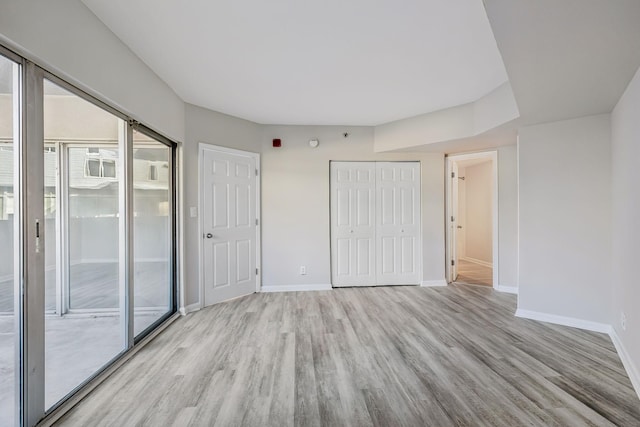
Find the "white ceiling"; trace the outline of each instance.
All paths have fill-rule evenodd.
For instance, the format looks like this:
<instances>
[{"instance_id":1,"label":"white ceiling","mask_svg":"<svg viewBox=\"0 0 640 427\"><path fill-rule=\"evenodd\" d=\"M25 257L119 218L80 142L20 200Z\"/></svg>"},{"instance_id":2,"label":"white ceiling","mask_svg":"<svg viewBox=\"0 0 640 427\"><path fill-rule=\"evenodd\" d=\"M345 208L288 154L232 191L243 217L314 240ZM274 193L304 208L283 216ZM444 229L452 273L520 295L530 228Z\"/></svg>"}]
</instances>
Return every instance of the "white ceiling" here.
<instances>
[{"instance_id":1,"label":"white ceiling","mask_svg":"<svg viewBox=\"0 0 640 427\"><path fill-rule=\"evenodd\" d=\"M507 75L481 0L331 0L319 1L297 0L193 0L189 1L165 0L160 2L151 0L82 0L85 4L186 102L264 124L329 124L376 125L474 101L506 81Z\"/></svg>"}]
</instances>

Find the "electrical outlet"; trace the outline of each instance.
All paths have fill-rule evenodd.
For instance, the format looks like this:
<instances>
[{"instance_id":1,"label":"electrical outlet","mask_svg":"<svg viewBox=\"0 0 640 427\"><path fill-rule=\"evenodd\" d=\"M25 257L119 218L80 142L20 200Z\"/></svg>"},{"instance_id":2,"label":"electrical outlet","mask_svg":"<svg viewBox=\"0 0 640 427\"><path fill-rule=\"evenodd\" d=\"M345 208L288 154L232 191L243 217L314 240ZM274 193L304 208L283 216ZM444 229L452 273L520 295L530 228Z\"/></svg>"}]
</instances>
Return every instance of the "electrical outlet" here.
<instances>
[{"instance_id":1,"label":"electrical outlet","mask_svg":"<svg viewBox=\"0 0 640 427\"><path fill-rule=\"evenodd\" d=\"M620 321L622 329L626 331L626 316L624 312L621 313Z\"/></svg>"},{"instance_id":2,"label":"electrical outlet","mask_svg":"<svg viewBox=\"0 0 640 427\"><path fill-rule=\"evenodd\" d=\"M300 275L306 275L306 266L300 266Z\"/></svg>"}]
</instances>

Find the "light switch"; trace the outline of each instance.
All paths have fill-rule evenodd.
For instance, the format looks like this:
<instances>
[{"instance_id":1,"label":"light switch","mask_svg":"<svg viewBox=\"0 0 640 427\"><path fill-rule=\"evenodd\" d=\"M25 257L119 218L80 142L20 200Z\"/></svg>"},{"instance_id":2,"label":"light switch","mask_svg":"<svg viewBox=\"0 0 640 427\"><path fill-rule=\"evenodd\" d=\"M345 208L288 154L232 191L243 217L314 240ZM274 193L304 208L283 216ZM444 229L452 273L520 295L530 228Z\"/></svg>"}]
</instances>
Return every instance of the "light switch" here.
<instances>
[{"instance_id":1,"label":"light switch","mask_svg":"<svg viewBox=\"0 0 640 427\"><path fill-rule=\"evenodd\" d=\"M198 211L197 207L190 207L190 217L194 218L197 217L198 213Z\"/></svg>"}]
</instances>

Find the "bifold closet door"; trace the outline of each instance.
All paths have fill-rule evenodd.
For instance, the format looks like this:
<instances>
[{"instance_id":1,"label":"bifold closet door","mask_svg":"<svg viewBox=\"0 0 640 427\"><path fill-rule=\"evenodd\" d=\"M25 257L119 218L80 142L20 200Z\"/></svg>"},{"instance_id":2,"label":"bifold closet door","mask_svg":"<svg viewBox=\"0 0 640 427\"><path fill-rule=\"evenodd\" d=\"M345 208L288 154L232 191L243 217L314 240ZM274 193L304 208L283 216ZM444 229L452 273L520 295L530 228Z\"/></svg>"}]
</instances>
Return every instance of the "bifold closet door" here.
<instances>
[{"instance_id":1,"label":"bifold closet door","mask_svg":"<svg viewBox=\"0 0 640 427\"><path fill-rule=\"evenodd\" d=\"M375 163L369 162L332 162L330 171L331 197L331 224L332 280L333 286L369 286L376 283L375 252L375 186L376 174Z\"/></svg>"},{"instance_id":2,"label":"bifold closet door","mask_svg":"<svg viewBox=\"0 0 640 427\"><path fill-rule=\"evenodd\" d=\"M421 265L420 212L420 165L416 162L331 162L331 238L332 286L362 286L418 284L420 280Z\"/></svg>"},{"instance_id":3,"label":"bifold closet door","mask_svg":"<svg viewBox=\"0 0 640 427\"><path fill-rule=\"evenodd\" d=\"M419 284L421 271L420 206L420 167L418 162L377 162L376 167L376 267L377 283L387 285L400 285Z\"/></svg>"}]
</instances>

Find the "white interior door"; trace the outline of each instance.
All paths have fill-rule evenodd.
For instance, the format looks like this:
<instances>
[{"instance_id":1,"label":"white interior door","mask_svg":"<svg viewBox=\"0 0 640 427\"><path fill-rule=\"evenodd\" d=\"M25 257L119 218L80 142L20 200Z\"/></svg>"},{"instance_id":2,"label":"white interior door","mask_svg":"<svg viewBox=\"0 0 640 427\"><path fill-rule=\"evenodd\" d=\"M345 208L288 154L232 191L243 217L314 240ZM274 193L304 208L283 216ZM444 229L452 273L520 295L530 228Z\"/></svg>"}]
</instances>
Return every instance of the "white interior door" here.
<instances>
[{"instance_id":1,"label":"white interior door","mask_svg":"<svg viewBox=\"0 0 640 427\"><path fill-rule=\"evenodd\" d=\"M362 286L416 284L420 283L421 275L420 200L420 163L380 162L331 162L331 230L332 284L337 287L344 286Z\"/></svg>"},{"instance_id":2,"label":"white interior door","mask_svg":"<svg viewBox=\"0 0 640 427\"><path fill-rule=\"evenodd\" d=\"M375 254L375 164L370 162L332 162L330 167L331 201L331 212L332 282L334 286L356 286L371 285L376 283Z\"/></svg>"},{"instance_id":3,"label":"white interior door","mask_svg":"<svg viewBox=\"0 0 640 427\"><path fill-rule=\"evenodd\" d=\"M202 275L205 305L209 305L222 301L255 292L257 279L256 262L257 225L256 200L256 159L250 156L208 149L202 149L201 154L202 222L203 244Z\"/></svg>"},{"instance_id":4,"label":"white interior door","mask_svg":"<svg viewBox=\"0 0 640 427\"><path fill-rule=\"evenodd\" d=\"M420 172L419 163L397 162L377 162L376 167L376 195L376 223L377 282L386 285L420 284L421 263L420 214Z\"/></svg>"},{"instance_id":5,"label":"white interior door","mask_svg":"<svg viewBox=\"0 0 640 427\"><path fill-rule=\"evenodd\" d=\"M465 168L458 168L458 201L456 223L457 221L456 230L456 255L457 253L456 260L463 259L466 255L466 189Z\"/></svg>"},{"instance_id":6,"label":"white interior door","mask_svg":"<svg viewBox=\"0 0 640 427\"><path fill-rule=\"evenodd\" d=\"M458 166L456 162L451 162L451 177L450 175L452 194L451 199L452 207L451 216L449 219L450 224L451 248L451 256L452 262L450 267L451 269L451 281L455 281L457 278L458 257L457 238L457 232L459 208L458 203L459 191Z\"/></svg>"}]
</instances>

